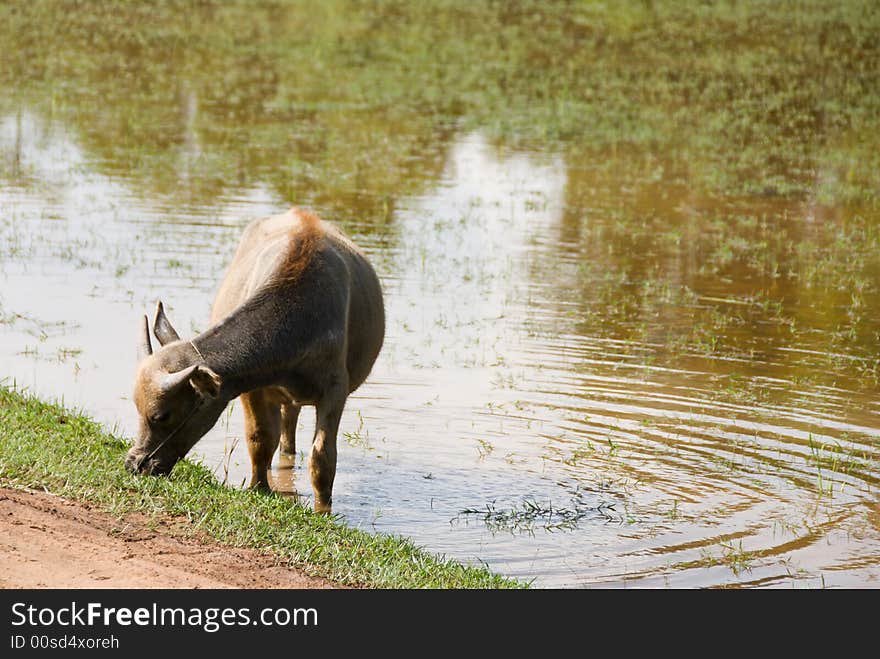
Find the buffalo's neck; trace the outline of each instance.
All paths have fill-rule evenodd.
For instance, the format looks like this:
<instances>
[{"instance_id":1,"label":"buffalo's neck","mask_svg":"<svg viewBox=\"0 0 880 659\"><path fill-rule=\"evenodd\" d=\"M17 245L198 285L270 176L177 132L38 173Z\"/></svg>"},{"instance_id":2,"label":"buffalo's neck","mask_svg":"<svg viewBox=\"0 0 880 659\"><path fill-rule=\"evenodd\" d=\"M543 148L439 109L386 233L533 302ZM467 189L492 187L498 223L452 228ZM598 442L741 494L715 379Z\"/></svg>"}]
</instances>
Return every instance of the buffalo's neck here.
<instances>
[{"instance_id":1,"label":"buffalo's neck","mask_svg":"<svg viewBox=\"0 0 880 659\"><path fill-rule=\"evenodd\" d=\"M282 291L275 295L260 295L249 299L226 318L194 338L192 342L205 364L220 375L222 382L221 397L229 401L245 392L279 383L289 360L290 345L295 345L297 332L289 327L292 319Z\"/></svg>"}]
</instances>

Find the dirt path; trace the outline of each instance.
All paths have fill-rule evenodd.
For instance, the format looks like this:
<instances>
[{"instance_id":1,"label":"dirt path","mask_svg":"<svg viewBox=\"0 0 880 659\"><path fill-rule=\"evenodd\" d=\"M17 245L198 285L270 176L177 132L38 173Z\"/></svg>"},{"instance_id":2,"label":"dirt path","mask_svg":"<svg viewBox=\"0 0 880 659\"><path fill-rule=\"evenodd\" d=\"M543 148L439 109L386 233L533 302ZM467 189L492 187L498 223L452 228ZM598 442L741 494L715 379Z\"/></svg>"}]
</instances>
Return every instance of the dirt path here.
<instances>
[{"instance_id":1,"label":"dirt path","mask_svg":"<svg viewBox=\"0 0 880 659\"><path fill-rule=\"evenodd\" d=\"M122 521L88 506L49 494L0 488L0 588L334 588L334 584L277 564L273 556L254 551L227 547L218 544L172 537L135 519Z\"/></svg>"}]
</instances>

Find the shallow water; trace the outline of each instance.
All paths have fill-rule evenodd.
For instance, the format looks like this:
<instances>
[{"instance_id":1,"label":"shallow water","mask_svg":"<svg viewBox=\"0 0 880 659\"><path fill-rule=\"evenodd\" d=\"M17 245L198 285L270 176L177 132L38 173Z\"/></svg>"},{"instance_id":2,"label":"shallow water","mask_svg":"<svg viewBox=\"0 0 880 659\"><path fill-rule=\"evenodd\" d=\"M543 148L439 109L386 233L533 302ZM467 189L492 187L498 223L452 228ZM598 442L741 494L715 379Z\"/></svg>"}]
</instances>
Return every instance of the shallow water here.
<instances>
[{"instance_id":1,"label":"shallow water","mask_svg":"<svg viewBox=\"0 0 880 659\"><path fill-rule=\"evenodd\" d=\"M493 148L478 132L462 132L449 141L445 167L431 192L399 200L393 214L395 244L351 221L345 227L368 252L382 276L388 311L387 344L369 380L351 399L344 418L334 508L352 525L411 536L430 550L488 563L494 570L535 580L540 586L782 584L869 585L877 577L880 546L877 487L880 426L877 390L860 388L851 366L863 358L860 345L833 354L809 331L781 332L778 308L765 312L739 290L740 281L713 280L701 288L699 274L687 270L687 250L658 276L665 287L687 287L688 295L671 292L664 304L639 299L646 284L626 269L642 267L643 255L615 252L598 239L612 215L640 199L623 191L594 195L573 233L565 194L572 194L561 156ZM286 201L257 186L209 206L183 209L135 194L122 178L97 173L64 127L25 112L0 123L4 157L15 150L36 184L3 186L3 323L0 328L4 375L21 386L84 408L130 435L136 427L130 391L137 320L161 296L179 328L202 329L219 278L246 219L283 209ZM239 486L250 472L236 405L195 450L220 478ZM696 353L690 343L677 350L667 334L700 331L698 316L708 309L724 315L709 331L731 349ZM302 454L296 466L277 464L272 476L278 488L311 496ZM683 200L668 200L663 221L680 227ZM817 313L807 302L784 312L783 319ZM810 209L792 208L788 223L803 224ZM301 437L307 437L312 420L303 414Z\"/></svg>"},{"instance_id":2,"label":"shallow water","mask_svg":"<svg viewBox=\"0 0 880 659\"><path fill-rule=\"evenodd\" d=\"M236 166L212 165L216 154L241 148L235 102L204 98L183 83L166 106L127 131L100 121L99 85L58 108L39 95L6 102L0 126L0 378L85 410L130 437L137 421L130 398L139 318L161 299L181 334L203 330L215 291L246 221L302 203L338 223L367 251L383 281L388 319L385 347L368 381L350 398L342 423L334 508L352 526L410 536L426 548L546 586L582 587L824 586L877 587L880 576L880 354L880 213L875 203L820 203L818 195L710 194L687 160L636 147L584 152L563 141L512 147L483 129L452 120L395 122L353 109L352 141L371 157L333 145L345 112L245 117L298 140L292 164L275 151L268 128L265 155L249 153ZM239 405L235 404L193 452L225 482L239 487L250 473ZM293 465L276 459L272 475L276 488L312 498L303 452ZM304 450L314 420L302 414L299 449ZM280 169L294 182L279 184ZM228 106L230 121L215 118Z\"/></svg>"}]
</instances>

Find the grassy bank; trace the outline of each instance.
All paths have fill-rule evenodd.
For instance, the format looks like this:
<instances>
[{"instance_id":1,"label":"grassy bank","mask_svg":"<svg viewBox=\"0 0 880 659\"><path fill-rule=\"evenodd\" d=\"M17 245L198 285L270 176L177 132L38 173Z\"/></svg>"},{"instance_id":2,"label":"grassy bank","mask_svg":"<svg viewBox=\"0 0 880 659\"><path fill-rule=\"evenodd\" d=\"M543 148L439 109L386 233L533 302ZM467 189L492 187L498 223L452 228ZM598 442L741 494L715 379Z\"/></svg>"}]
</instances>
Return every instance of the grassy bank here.
<instances>
[{"instance_id":1,"label":"grassy bank","mask_svg":"<svg viewBox=\"0 0 880 659\"><path fill-rule=\"evenodd\" d=\"M122 466L127 444L82 414L34 398L0 385L0 486L23 488L44 488L59 495L94 504L119 517L136 512L154 517L175 516L183 523L174 525L177 534L209 538L228 545L271 551L295 568L348 585L384 588L500 588L523 586L481 568L468 567L427 553L404 538L369 533L345 527L337 519L316 515L291 499L222 487L206 468L186 461L180 463L169 478L136 477L127 473Z\"/></svg>"}]
</instances>

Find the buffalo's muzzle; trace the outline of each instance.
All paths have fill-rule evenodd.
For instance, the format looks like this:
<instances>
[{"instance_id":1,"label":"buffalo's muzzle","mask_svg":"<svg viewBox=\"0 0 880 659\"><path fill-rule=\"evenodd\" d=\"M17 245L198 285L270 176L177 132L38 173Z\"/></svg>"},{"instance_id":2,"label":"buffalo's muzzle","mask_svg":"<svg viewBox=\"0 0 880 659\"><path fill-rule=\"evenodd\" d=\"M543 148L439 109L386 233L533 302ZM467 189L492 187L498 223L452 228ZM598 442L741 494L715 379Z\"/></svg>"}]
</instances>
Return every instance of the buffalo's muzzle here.
<instances>
[{"instance_id":1,"label":"buffalo's muzzle","mask_svg":"<svg viewBox=\"0 0 880 659\"><path fill-rule=\"evenodd\" d=\"M145 459L146 454L142 452L136 452L132 449L128 454L124 463L125 468L132 473L139 473L158 476L170 473L174 466L175 462L163 462L155 458Z\"/></svg>"},{"instance_id":2,"label":"buffalo's muzzle","mask_svg":"<svg viewBox=\"0 0 880 659\"><path fill-rule=\"evenodd\" d=\"M136 474L139 470L141 460L144 454L142 453L137 453L133 450L130 450L128 453L124 463L125 469Z\"/></svg>"}]
</instances>

